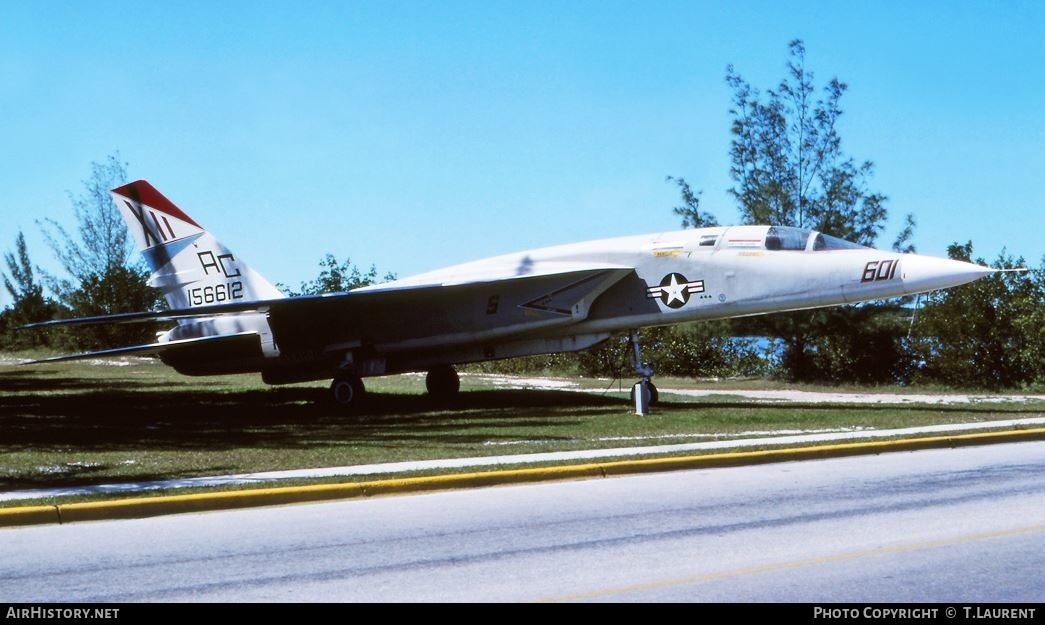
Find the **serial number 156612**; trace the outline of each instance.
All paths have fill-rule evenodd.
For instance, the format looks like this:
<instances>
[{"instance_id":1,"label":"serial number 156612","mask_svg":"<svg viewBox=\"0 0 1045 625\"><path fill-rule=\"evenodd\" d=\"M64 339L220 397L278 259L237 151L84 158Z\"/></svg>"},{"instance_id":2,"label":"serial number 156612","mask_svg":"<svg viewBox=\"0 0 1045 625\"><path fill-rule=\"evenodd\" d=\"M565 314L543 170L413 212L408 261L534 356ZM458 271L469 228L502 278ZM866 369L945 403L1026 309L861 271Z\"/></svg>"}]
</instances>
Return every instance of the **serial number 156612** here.
<instances>
[{"instance_id":1,"label":"serial number 156612","mask_svg":"<svg viewBox=\"0 0 1045 625\"><path fill-rule=\"evenodd\" d=\"M206 286L187 289L187 295L191 306L219 303L235 300L243 298L243 286L241 281L234 281L226 283Z\"/></svg>"}]
</instances>

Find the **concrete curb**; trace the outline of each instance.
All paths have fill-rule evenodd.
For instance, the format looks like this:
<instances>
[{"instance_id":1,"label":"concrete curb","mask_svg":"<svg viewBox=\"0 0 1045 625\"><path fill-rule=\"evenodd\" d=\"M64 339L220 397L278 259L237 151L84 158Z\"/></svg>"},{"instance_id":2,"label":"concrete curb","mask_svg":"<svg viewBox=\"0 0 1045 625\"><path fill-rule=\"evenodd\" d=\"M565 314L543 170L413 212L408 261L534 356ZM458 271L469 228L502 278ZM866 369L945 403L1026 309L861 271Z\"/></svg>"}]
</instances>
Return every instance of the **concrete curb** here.
<instances>
[{"instance_id":1,"label":"concrete curb","mask_svg":"<svg viewBox=\"0 0 1045 625\"><path fill-rule=\"evenodd\" d=\"M268 488L65 504L0 509L0 527L7 527L95 520L141 518L162 515L367 497L441 490L562 480L585 479L679 470L726 467L906 451L1040 440L1045 440L1045 428L895 440L694 456L632 460L497 471L478 472L364 482Z\"/></svg>"},{"instance_id":2,"label":"concrete curb","mask_svg":"<svg viewBox=\"0 0 1045 625\"><path fill-rule=\"evenodd\" d=\"M57 506L33 506L29 507L24 507L4 509L0 509L0 527L45 524L59 522Z\"/></svg>"}]
</instances>

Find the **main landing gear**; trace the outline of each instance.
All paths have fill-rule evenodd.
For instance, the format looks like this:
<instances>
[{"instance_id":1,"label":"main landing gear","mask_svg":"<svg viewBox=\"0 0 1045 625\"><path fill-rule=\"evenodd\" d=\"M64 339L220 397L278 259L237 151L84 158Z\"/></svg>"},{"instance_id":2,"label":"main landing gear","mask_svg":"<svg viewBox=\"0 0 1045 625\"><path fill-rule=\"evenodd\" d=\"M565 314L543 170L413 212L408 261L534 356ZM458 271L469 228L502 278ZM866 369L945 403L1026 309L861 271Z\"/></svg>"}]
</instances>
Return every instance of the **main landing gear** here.
<instances>
[{"instance_id":1,"label":"main landing gear","mask_svg":"<svg viewBox=\"0 0 1045 625\"><path fill-rule=\"evenodd\" d=\"M447 401L454 398L458 395L460 387L460 380L458 374L452 365L438 365L429 370L426 376L426 389L430 397L437 401Z\"/></svg>"},{"instance_id":2,"label":"main landing gear","mask_svg":"<svg viewBox=\"0 0 1045 625\"><path fill-rule=\"evenodd\" d=\"M658 390L652 381L653 371L649 364L641 361L639 340L637 331L631 331L629 335L629 343L632 349L632 362L635 373L642 377L631 389L631 399L635 407L635 414L642 416L648 414L650 406L658 402L659 398Z\"/></svg>"},{"instance_id":3,"label":"main landing gear","mask_svg":"<svg viewBox=\"0 0 1045 625\"><path fill-rule=\"evenodd\" d=\"M337 406L347 409L355 409L361 404L365 396L366 392L361 378L352 371L347 369L343 369L337 373L331 384L330 390L333 401Z\"/></svg>"},{"instance_id":4,"label":"main landing gear","mask_svg":"<svg viewBox=\"0 0 1045 625\"><path fill-rule=\"evenodd\" d=\"M333 379L330 387L331 397L334 404L344 409L351 410L357 409L366 396L366 391L362 380L349 366L340 370ZM435 400L441 402L449 401L457 396L460 388L460 379L454 367L447 365L438 365L429 370L426 377L426 388L430 397Z\"/></svg>"}]
</instances>

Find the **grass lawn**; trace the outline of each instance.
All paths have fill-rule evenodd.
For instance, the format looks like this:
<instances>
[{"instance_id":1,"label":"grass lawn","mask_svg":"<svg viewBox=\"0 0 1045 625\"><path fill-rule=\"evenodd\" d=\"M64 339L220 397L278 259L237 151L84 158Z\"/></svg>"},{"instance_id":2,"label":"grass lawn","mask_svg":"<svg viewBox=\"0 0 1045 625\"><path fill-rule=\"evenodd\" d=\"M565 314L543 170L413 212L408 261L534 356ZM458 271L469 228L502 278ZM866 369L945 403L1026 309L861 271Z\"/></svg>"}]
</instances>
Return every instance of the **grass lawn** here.
<instances>
[{"instance_id":1,"label":"grass lawn","mask_svg":"<svg viewBox=\"0 0 1045 625\"><path fill-rule=\"evenodd\" d=\"M33 366L0 365L0 491L115 482L159 480L249 472L414 460L690 442L711 436L757 431L859 427L886 428L943 423L995 420L1045 415L1045 402L959 405L900 405L762 404L737 397L689 398L665 395L650 417L634 417L625 393L602 394L551 390L497 390L485 377L463 376L461 397L451 405L433 405L424 394L424 377L407 375L366 380L371 399L365 415L347 415L326 403L326 383L269 388L253 375L187 378L156 362L142 359L125 366L73 363ZM727 384L657 379L661 387L733 388ZM580 382L586 388L606 388L608 381L588 380Z\"/></svg>"}]
</instances>

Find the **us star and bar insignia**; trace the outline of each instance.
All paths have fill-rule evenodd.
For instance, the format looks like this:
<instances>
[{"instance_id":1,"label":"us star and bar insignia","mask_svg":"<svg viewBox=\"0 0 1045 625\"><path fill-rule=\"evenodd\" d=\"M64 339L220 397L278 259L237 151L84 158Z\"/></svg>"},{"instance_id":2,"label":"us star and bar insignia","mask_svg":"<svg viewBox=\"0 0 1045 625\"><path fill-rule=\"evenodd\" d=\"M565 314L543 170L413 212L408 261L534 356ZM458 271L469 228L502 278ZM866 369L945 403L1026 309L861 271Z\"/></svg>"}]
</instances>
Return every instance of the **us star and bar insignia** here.
<instances>
[{"instance_id":1,"label":"us star and bar insignia","mask_svg":"<svg viewBox=\"0 0 1045 625\"><path fill-rule=\"evenodd\" d=\"M658 298L667 306L671 308L680 308L688 303L692 293L704 293L704 280L688 281L686 277L678 272L665 275L658 286L652 286L647 289L647 298L651 299Z\"/></svg>"}]
</instances>

